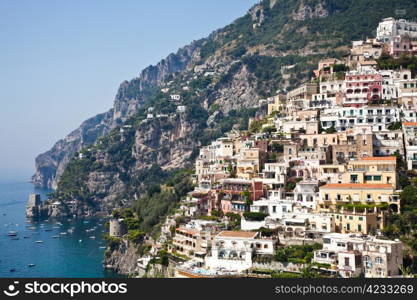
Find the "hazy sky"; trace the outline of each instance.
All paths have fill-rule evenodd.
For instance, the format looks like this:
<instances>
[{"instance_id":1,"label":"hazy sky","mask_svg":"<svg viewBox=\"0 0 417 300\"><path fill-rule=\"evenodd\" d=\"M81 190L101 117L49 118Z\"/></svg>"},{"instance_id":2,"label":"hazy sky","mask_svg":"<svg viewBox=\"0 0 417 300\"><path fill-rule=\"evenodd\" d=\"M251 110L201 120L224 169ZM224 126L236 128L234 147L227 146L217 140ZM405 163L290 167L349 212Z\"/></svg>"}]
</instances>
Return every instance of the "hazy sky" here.
<instances>
[{"instance_id":1,"label":"hazy sky","mask_svg":"<svg viewBox=\"0 0 417 300\"><path fill-rule=\"evenodd\" d=\"M26 0L0 0L0 130L0 180L28 179L34 170L34 159L36 155L49 149L54 143L77 127L84 120L111 107L119 84L124 80L133 78L145 67L158 61L191 41L206 36L212 31L226 25L246 12L257 0L168 0L152 1L138 0L134 1L120 0L107 1L103 0Z\"/></svg>"}]
</instances>

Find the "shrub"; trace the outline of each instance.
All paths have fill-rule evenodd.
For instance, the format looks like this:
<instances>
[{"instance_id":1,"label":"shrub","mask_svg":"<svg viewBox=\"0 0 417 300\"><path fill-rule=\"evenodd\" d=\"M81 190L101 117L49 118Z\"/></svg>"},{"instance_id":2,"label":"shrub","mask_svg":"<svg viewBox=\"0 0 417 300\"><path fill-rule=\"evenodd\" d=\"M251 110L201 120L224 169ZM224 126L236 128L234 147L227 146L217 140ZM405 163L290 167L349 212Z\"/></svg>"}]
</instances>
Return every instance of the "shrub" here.
<instances>
[{"instance_id":1,"label":"shrub","mask_svg":"<svg viewBox=\"0 0 417 300\"><path fill-rule=\"evenodd\" d=\"M264 213L258 212L244 212L244 214L243 215L246 220L251 221L260 221L264 220L266 216L268 216L269 215Z\"/></svg>"},{"instance_id":2,"label":"shrub","mask_svg":"<svg viewBox=\"0 0 417 300\"><path fill-rule=\"evenodd\" d=\"M136 229L137 230L129 230L127 236L127 237L129 241L135 244L139 244L143 239L145 235L145 233L141 231Z\"/></svg>"}]
</instances>

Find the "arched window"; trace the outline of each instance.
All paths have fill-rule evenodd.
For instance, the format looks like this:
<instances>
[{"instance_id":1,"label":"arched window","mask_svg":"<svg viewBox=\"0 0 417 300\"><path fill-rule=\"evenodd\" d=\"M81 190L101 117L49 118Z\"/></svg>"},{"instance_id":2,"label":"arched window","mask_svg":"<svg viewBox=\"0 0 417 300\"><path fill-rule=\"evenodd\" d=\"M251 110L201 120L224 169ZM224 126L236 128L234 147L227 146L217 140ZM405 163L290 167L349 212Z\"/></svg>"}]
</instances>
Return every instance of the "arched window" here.
<instances>
[{"instance_id":1,"label":"arched window","mask_svg":"<svg viewBox=\"0 0 417 300\"><path fill-rule=\"evenodd\" d=\"M238 256L237 252L235 251L230 251L229 256L231 258L237 258Z\"/></svg>"}]
</instances>

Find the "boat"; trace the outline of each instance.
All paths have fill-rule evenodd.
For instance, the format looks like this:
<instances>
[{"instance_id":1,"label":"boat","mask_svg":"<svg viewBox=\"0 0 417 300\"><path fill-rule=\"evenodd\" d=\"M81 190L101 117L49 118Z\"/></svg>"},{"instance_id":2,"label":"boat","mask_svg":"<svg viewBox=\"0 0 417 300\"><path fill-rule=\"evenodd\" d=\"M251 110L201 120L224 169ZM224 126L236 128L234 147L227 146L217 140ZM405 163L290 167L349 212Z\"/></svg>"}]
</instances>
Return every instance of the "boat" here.
<instances>
[{"instance_id":1,"label":"boat","mask_svg":"<svg viewBox=\"0 0 417 300\"><path fill-rule=\"evenodd\" d=\"M13 236L17 236L17 231L9 231L7 235L13 237Z\"/></svg>"},{"instance_id":2,"label":"boat","mask_svg":"<svg viewBox=\"0 0 417 300\"><path fill-rule=\"evenodd\" d=\"M82 239L80 239L79 242L82 242Z\"/></svg>"},{"instance_id":3,"label":"boat","mask_svg":"<svg viewBox=\"0 0 417 300\"><path fill-rule=\"evenodd\" d=\"M90 239L95 239L97 237L94 236L90 236Z\"/></svg>"},{"instance_id":4,"label":"boat","mask_svg":"<svg viewBox=\"0 0 417 300\"><path fill-rule=\"evenodd\" d=\"M36 265L34 264L28 264L28 267L34 267Z\"/></svg>"},{"instance_id":5,"label":"boat","mask_svg":"<svg viewBox=\"0 0 417 300\"><path fill-rule=\"evenodd\" d=\"M39 240L34 242L38 243L43 243L43 241L41 240Z\"/></svg>"},{"instance_id":6,"label":"boat","mask_svg":"<svg viewBox=\"0 0 417 300\"><path fill-rule=\"evenodd\" d=\"M64 235L68 234L66 233L68 232L62 232L59 234Z\"/></svg>"},{"instance_id":7,"label":"boat","mask_svg":"<svg viewBox=\"0 0 417 300\"><path fill-rule=\"evenodd\" d=\"M60 237L55 235L53 236L51 237L53 238L58 238Z\"/></svg>"},{"instance_id":8,"label":"boat","mask_svg":"<svg viewBox=\"0 0 417 300\"><path fill-rule=\"evenodd\" d=\"M106 247L104 246L100 246L99 249L106 249Z\"/></svg>"}]
</instances>

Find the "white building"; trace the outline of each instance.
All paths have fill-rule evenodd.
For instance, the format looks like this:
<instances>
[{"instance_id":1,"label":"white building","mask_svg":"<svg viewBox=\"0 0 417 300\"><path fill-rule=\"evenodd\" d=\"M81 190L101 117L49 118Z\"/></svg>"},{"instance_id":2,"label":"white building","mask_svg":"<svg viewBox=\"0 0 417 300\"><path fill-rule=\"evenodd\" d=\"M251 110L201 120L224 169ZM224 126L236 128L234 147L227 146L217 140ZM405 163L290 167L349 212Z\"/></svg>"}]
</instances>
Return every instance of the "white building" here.
<instances>
[{"instance_id":1,"label":"white building","mask_svg":"<svg viewBox=\"0 0 417 300\"><path fill-rule=\"evenodd\" d=\"M405 148L405 153L408 171L409 170L417 169L417 123L413 122L404 122L403 125L404 140Z\"/></svg>"},{"instance_id":2,"label":"white building","mask_svg":"<svg viewBox=\"0 0 417 300\"><path fill-rule=\"evenodd\" d=\"M258 174L260 175L260 180L266 185L270 186L271 188L275 188L282 187L286 182L286 178L288 167L288 165L284 163L265 163L263 168L262 173Z\"/></svg>"},{"instance_id":3,"label":"white building","mask_svg":"<svg viewBox=\"0 0 417 300\"><path fill-rule=\"evenodd\" d=\"M297 183L296 187L294 189L294 200L300 205L309 209L314 210L316 209L316 200L317 200L319 196L318 189L318 181L302 181Z\"/></svg>"},{"instance_id":4,"label":"white building","mask_svg":"<svg viewBox=\"0 0 417 300\"><path fill-rule=\"evenodd\" d=\"M260 237L258 232L242 231L222 231L214 238L214 242L211 251L210 255L206 256L205 260L206 268L211 269L225 269L231 271L235 271L242 272L252 267L252 254L258 254L273 255L275 251L275 245L277 241L274 239L264 238Z\"/></svg>"},{"instance_id":5,"label":"white building","mask_svg":"<svg viewBox=\"0 0 417 300\"><path fill-rule=\"evenodd\" d=\"M177 106L177 111L181 113L184 113L186 110L186 106Z\"/></svg>"},{"instance_id":6,"label":"white building","mask_svg":"<svg viewBox=\"0 0 417 300\"><path fill-rule=\"evenodd\" d=\"M323 236L323 249L315 251L313 261L315 262L329 264L336 269L341 277L355 277L363 274L367 277L387 277L394 276L399 274L399 267L403 262L403 244L399 241L385 240L374 237L352 235L336 233L331 233Z\"/></svg>"},{"instance_id":7,"label":"white building","mask_svg":"<svg viewBox=\"0 0 417 300\"><path fill-rule=\"evenodd\" d=\"M377 28L377 35L376 37L378 41L385 42L389 42L395 37L403 35L407 35L411 38L417 38L417 22L412 22L402 19L397 20L391 17L390 18L386 18L382 20L379 24Z\"/></svg>"},{"instance_id":8,"label":"white building","mask_svg":"<svg viewBox=\"0 0 417 300\"><path fill-rule=\"evenodd\" d=\"M353 128L359 126L367 125L371 126L373 132L386 131L390 123L398 122L400 118L399 108L392 106L365 106L361 107L337 107L332 109L328 109L324 111L320 119L323 130L333 127L338 131L345 131L349 128Z\"/></svg>"}]
</instances>

